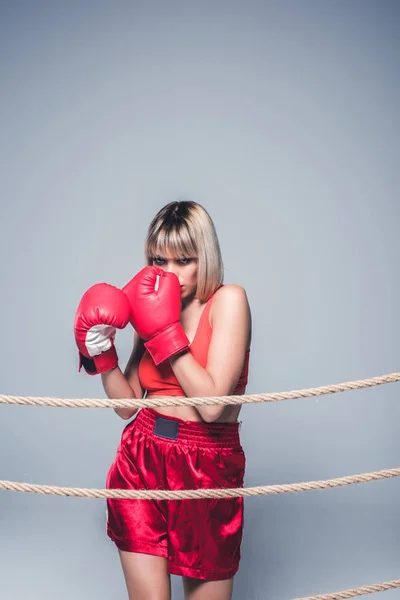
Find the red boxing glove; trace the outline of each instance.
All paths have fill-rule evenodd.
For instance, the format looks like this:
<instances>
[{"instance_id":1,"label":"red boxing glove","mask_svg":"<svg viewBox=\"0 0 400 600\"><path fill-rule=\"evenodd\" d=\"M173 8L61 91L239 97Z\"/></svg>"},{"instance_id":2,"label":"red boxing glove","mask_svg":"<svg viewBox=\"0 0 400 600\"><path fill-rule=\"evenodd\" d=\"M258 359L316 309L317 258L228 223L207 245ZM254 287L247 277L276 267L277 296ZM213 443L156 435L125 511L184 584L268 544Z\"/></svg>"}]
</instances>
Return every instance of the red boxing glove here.
<instances>
[{"instance_id":1,"label":"red boxing glove","mask_svg":"<svg viewBox=\"0 0 400 600\"><path fill-rule=\"evenodd\" d=\"M116 328L123 329L130 321L130 305L128 299L120 289L105 283L101 283L93 286L83 295L75 315L74 326L75 339L79 350L79 372L83 366L88 374L93 375L107 371L116 367L118 363L118 358L114 344Z\"/></svg>"},{"instance_id":2,"label":"red boxing glove","mask_svg":"<svg viewBox=\"0 0 400 600\"><path fill-rule=\"evenodd\" d=\"M153 266L148 266L141 270L123 289L130 302L131 310L131 323L138 334L145 342L145 346L157 366L172 356L185 350L189 347L189 341L180 322L181 300L181 293L179 281L176 275Z\"/></svg>"}]
</instances>

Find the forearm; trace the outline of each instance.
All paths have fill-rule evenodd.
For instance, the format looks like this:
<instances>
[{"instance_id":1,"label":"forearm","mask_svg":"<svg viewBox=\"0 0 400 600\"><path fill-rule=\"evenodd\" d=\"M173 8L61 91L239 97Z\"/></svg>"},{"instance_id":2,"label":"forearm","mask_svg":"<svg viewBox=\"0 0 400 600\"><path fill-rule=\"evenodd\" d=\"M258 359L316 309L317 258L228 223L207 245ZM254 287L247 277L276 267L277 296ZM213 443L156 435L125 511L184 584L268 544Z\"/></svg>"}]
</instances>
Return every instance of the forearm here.
<instances>
[{"instance_id":1,"label":"forearm","mask_svg":"<svg viewBox=\"0 0 400 600\"><path fill-rule=\"evenodd\" d=\"M136 398L135 394L133 390L125 376L121 371L119 367L101 374L103 387L108 398L111 399L117 399L124 398L122 399ZM137 412L138 408L115 408L114 410L118 416L119 416L123 419L129 419Z\"/></svg>"},{"instance_id":2,"label":"forearm","mask_svg":"<svg viewBox=\"0 0 400 600\"><path fill-rule=\"evenodd\" d=\"M169 360L172 369L181 386L187 397L206 397L224 395L230 391L219 389L212 377L194 358L190 352L185 353L172 357ZM198 406L196 409L204 420L208 422L215 421L222 413L225 407L224 405L214 405L212 406Z\"/></svg>"}]
</instances>

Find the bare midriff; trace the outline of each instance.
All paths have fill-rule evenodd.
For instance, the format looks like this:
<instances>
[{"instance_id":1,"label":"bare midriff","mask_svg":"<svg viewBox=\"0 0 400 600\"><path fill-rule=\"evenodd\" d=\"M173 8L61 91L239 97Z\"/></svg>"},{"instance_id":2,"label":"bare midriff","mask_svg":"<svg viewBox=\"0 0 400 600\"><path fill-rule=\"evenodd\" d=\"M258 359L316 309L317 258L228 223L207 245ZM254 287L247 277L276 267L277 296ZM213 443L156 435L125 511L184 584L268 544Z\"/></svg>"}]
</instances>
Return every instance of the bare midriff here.
<instances>
[{"instance_id":1,"label":"bare midriff","mask_svg":"<svg viewBox=\"0 0 400 600\"><path fill-rule=\"evenodd\" d=\"M183 420L192 421L203 422L204 420L194 406L170 406L166 407L155 408L156 412L162 415L178 418ZM224 407L222 414L212 423L233 423L237 421L242 405L231 405ZM153 398L155 399L160 398L160 395L152 394L145 397L149 399ZM165 398L177 399L177 396L162 396Z\"/></svg>"}]
</instances>

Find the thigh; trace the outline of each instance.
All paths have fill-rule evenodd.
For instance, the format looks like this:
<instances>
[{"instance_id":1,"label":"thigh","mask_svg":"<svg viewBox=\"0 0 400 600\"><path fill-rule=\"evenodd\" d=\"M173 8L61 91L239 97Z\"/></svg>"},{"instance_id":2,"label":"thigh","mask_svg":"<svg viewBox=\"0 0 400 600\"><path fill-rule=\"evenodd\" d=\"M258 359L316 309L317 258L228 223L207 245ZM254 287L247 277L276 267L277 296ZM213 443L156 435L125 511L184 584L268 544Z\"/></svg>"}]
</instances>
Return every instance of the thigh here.
<instances>
[{"instance_id":1,"label":"thigh","mask_svg":"<svg viewBox=\"0 0 400 600\"><path fill-rule=\"evenodd\" d=\"M138 553L149 553L163 557L167 557L167 528L166 519L167 501L149 500L119 499L107 498L108 513L107 534L116 544L119 550ZM106 483L107 489L143 490L148 489L166 488L162 456L152 437L142 432L134 422L124 429L120 445L117 451L115 459L108 472Z\"/></svg>"},{"instance_id":2,"label":"thigh","mask_svg":"<svg viewBox=\"0 0 400 600\"><path fill-rule=\"evenodd\" d=\"M233 588L233 578L217 581L204 581L187 577L183 577L183 584L185 600L231 600Z\"/></svg>"},{"instance_id":3,"label":"thigh","mask_svg":"<svg viewBox=\"0 0 400 600\"><path fill-rule=\"evenodd\" d=\"M170 600L171 596L171 590L170 577L168 573L168 566L167 559L157 556L145 554L119 551L121 562L129 597L129 600L163 600Z\"/></svg>"},{"instance_id":4,"label":"thigh","mask_svg":"<svg viewBox=\"0 0 400 600\"><path fill-rule=\"evenodd\" d=\"M233 577L238 570L241 553L241 544L243 529L243 498L236 497L227 499L209 499L181 500L169 504L167 518L169 538L168 543L168 551L170 563L170 570L172 574L208 581L224 581ZM169 481L171 489L241 487L243 482L245 458L242 450L209 450L200 448L185 451L185 460L176 461L180 469L174 481L169 476ZM192 460L188 460L189 453Z\"/></svg>"}]
</instances>

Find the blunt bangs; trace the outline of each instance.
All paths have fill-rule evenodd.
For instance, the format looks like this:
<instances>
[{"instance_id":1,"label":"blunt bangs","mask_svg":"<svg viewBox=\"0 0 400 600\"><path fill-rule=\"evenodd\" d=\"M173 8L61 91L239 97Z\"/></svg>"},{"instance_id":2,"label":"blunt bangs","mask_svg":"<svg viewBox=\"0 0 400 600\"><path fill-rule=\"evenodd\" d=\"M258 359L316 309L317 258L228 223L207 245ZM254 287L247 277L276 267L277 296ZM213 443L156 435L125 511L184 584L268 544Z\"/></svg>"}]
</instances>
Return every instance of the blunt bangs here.
<instances>
[{"instance_id":1,"label":"blunt bangs","mask_svg":"<svg viewBox=\"0 0 400 600\"><path fill-rule=\"evenodd\" d=\"M153 258L158 255L163 256L170 254L175 257L180 257L195 258L199 255L195 239L190 233L188 225L184 222L169 224L164 222L157 228L151 232L146 242L145 254L148 259Z\"/></svg>"}]
</instances>

